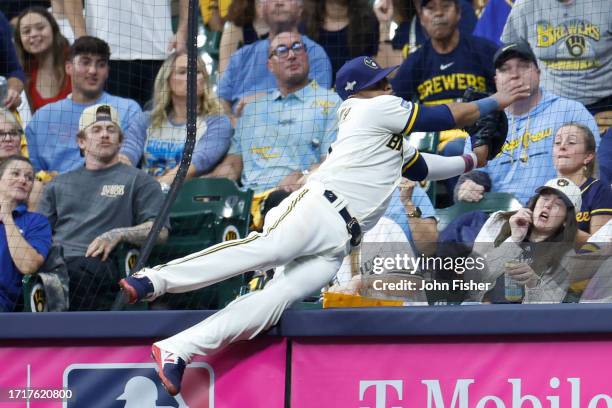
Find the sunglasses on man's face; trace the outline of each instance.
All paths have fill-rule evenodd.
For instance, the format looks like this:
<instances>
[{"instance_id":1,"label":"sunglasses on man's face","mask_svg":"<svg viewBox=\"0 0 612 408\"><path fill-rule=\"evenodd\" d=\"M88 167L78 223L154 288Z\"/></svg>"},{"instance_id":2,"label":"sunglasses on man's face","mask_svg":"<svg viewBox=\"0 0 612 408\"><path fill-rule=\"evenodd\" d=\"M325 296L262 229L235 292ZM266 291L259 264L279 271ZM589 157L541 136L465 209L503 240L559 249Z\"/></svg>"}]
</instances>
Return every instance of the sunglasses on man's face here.
<instances>
[{"instance_id":1,"label":"sunglasses on man's face","mask_svg":"<svg viewBox=\"0 0 612 408\"><path fill-rule=\"evenodd\" d=\"M306 51L306 45L302 42L297 41L289 46L283 44L279 45L270 53L269 58L275 56L281 59L287 58L289 54L289 51L293 51L295 55L296 54L300 54Z\"/></svg>"}]
</instances>

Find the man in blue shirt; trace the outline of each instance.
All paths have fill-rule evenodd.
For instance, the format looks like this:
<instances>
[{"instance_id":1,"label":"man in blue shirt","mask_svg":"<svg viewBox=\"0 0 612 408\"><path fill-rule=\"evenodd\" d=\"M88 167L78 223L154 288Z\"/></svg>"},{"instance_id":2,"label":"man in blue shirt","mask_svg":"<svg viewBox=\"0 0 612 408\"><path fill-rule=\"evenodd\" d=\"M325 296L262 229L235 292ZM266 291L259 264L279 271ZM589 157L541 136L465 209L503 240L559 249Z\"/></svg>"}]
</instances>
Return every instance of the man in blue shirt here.
<instances>
[{"instance_id":1,"label":"man in blue shirt","mask_svg":"<svg viewBox=\"0 0 612 408\"><path fill-rule=\"evenodd\" d=\"M0 167L0 312L12 312L21 291L23 275L33 273L42 265L51 246L51 228L46 217L40 214L27 211L27 201L33 185L34 177L32 166L26 158L15 156L11 156L3 161Z\"/></svg>"},{"instance_id":2,"label":"man in blue shirt","mask_svg":"<svg viewBox=\"0 0 612 408\"><path fill-rule=\"evenodd\" d=\"M270 41L280 32L296 30L301 15L303 4L302 0L267 0L262 2L264 19L270 28L269 39L263 39L242 47L231 56L229 63L220 81L218 91L226 114L239 116L239 109L236 104L245 97L259 93L264 93L277 87L276 80L270 71L266 68L269 55ZM307 37L302 35L302 41L306 46L310 67L308 73L309 79L314 80L322 87L327 89L332 87L332 67L327 55L322 47Z\"/></svg>"},{"instance_id":3,"label":"man in blue shirt","mask_svg":"<svg viewBox=\"0 0 612 408\"><path fill-rule=\"evenodd\" d=\"M137 119L142 112L138 104L134 100L117 97L104 92L104 86L109 74L108 61L111 53L107 43L95 37L85 36L75 41L70 50L70 57L66 64L66 73L71 76L72 94L63 100L49 104L38 110L26 128L26 134L30 158L36 171L64 173L83 166L84 161L76 141L79 119L84 109L95 104L107 104L113 106L119 113L122 130L125 136L123 150L140 151L128 147L142 145L144 136ZM126 163L137 164L139 157L123 154L121 158Z\"/></svg>"},{"instance_id":4,"label":"man in blue shirt","mask_svg":"<svg viewBox=\"0 0 612 408\"><path fill-rule=\"evenodd\" d=\"M494 59L497 89L503 88L516 81L521 81L532 89L530 97L515 102L505 110L508 120L509 130L502 152L481 169L461 176L455 190L455 200L474 202L482 200L488 181L492 191L512 193L525 205L536 189L558 176L552 161L552 149L555 135L560 127L566 123L575 122L589 127L594 134L597 147L600 143L599 132L594 118L581 103L552 94L540 88L540 73L536 58L528 44L523 41L506 45L499 50ZM466 151L472 148L469 137L466 142Z\"/></svg>"},{"instance_id":5,"label":"man in blue shirt","mask_svg":"<svg viewBox=\"0 0 612 408\"><path fill-rule=\"evenodd\" d=\"M298 189L304 182L303 176L315 168L325 157L336 136L336 111L341 102L337 94L308 78L310 57L306 52L307 47L303 41L304 37L295 30L278 34L270 43L267 66L277 83L278 87L255 99L246 105L237 126L228 155L213 173L224 172L227 177L241 181L244 187L251 188L257 193L276 188L291 191Z\"/></svg>"}]
</instances>

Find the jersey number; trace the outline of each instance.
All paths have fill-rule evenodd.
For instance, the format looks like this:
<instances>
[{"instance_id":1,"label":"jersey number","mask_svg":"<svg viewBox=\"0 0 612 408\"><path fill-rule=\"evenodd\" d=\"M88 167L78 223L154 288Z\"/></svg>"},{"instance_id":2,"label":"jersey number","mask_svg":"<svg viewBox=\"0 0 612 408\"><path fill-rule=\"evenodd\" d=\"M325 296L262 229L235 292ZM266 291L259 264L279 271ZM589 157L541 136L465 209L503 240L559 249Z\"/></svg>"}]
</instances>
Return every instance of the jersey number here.
<instances>
[{"instance_id":1,"label":"jersey number","mask_svg":"<svg viewBox=\"0 0 612 408\"><path fill-rule=\"evenodd\" d=\"M386 146L387 147L393 150L396 150L401 151L403 146L403 135L393 134Z\"/></svg>"}]
</instances>

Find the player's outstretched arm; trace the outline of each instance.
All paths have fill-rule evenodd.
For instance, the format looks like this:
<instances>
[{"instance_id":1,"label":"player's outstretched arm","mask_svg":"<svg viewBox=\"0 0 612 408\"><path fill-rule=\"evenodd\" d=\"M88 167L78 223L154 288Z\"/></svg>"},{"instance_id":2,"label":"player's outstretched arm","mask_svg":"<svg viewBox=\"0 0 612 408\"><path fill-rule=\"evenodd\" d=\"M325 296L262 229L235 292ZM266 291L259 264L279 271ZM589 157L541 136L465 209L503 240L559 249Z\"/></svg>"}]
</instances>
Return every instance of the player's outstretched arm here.
<instances>
[{"instance_id":1,"label":"player's outstretched arm","mask_svg":"<svg viewBox=\"0 0 612 408\"><path fill-rule=\"evenodd\" d=\"M481 117L485 116L497 110L502 110L509 106L516 101L522 99L527 98L530 94L530 87L521 85L518 81L510 84L506 90L501 90L489 97L472 102L466 103L452 103L447 105L455 121L456 127L464 127L473 123Z\"/></svg>"}]
</instances>

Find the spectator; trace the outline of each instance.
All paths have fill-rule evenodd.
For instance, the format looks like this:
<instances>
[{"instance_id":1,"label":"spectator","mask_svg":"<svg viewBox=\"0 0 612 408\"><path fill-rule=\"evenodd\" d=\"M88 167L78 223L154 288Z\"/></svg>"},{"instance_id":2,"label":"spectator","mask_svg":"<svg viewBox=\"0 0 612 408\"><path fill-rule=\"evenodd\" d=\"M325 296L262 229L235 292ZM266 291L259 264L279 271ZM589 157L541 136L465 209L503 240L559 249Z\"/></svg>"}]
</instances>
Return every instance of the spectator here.
<instances>
[{"instance_id":1,"label":"spectator","mask_svg":"<svg viewBox=\"0 0 612 408\"><path fill-rule=\"evenodd\" d=\"M504 293L504 274L524 288L524 296L523 303L559 303L565 297L569 283L565 262L568 256L574 254L572 249L577 234L576 209L581 207L581 191L570 179L556 178L536 189L536 194L529 201L527 206L515 212L497 212L491 216L476 239L474 250L476 254L486 254L486 266L485 270L472 269L466 272L465 279L480 282L496 283L488 297L494 303L507 302ZM471 293L469 298L473 300L482 300L485 295L485 291Z\"/></svg>"},{"instance_id":2,"label":"spectator","mask_svg":"<svg viewBox=\"0 0 612 408\"><path fill-rule=\"evenodd\" d=\"M132 100L118 97L104 92L104 86L109 74L108 60L110 55L110 50L107 43L97 38L86 36L78 39L71 47L69 57L66 63L66 73L71 77L72 95L62 100L49 104L38 110L26 128L26 133L31 159L36 171L55 172L63 173L81 167L84 162L74 136L78 130L79 118L86 107L96 104L109 104L119 111L122 120L121 124L125 139L123 149L132 151L131 145L140 146L145 135L141 133L137 121L141 111L137 103ZM136 165L140 157L122 156L122 160Z\"/></svg>"},{"instance_id":3,"label":"spectator","mask_svg":"<svg viewBox=\"0 0 612 408\"><path fill-rule=\"evenodd\" d=\"M379 42L383 45L385 39L389 39L389 28L387 22L383 20L385 16L384 12L375 14L368 0L359 0L350 2L346 0L306 0L303 17L304 31L308 36L323 47L331 62L333 79L335 82L335 76L340 67L348 60L361 55L375 56L382 65L386 67L386 58L379 54ZM380 47L381 55L384 47Z\"/></svg>"},{"instance_id":4,"label":"spectator","mask_svg":"<svg viewBox=\"0 0 612 408\"><path fill-rule=\"evenodd\" d=\"M605 133L601 138L601 143L600 147L598 151L598 159L600 167L600 177L601 181L607 184L612 184L612 127L607 129Z\"/></svg>"},{"instance_id":5,"label":"spectator","mask_svg":"<svg viewBox=\"0 0 612 408\"><path fill-rule=\"evenodd\" d=\"M17 156L12 156L0 162L0 312L13 312L17 300L21 292L22 280L22 275L35 273L42 266L51 246L51 230L48 220L40 214L29 212L26 204L34 182L34 171L28 159ZM4 130L0 130L3 142L9 133Z\"/></svg>"},{"instance_id":6,"label":"spectator","mask_svg":"<svg viewBox=\"0 0 612 408\"><path fill-rule=\"evenodd\" d=\"M490 40L500 46L502 45L501 38L502 32L513 4L511 1L505 0L489 0L476 24L473 34L476 36Z\"/></svg>"},{"instance_id":7,"label":"spectator","mask_svg":"<svg viewBox=\"0 0 612 408\"><path fill-rule=\"evenodd\" d=\"M495 45L483 39L459 31L461 12L458 0L423 0L420 19L430 38L403 62L392 84L396 95L408 100L417 100L426 105L446 103L460 100L467 88L471 87L480 92L495 93L493 58L496 50ZM463 153L465 132L443 132L438 149L444 156L457 156ZM454 181L449 187L450 192L454 187Z\"/></svg>"},{"instance_id":8,"label":"spectator","mask_svg":"<svg viewBox=\"0 0 612 408\"><path fill-rule=\"evenodd\" d=\"M27 145L22 127L16 119L13 113L4 108L0 108L0 131L2 134L2 138L0 138L0 163L9 157L18 156L27 158L28 154ZM29 195L28 208L33 211L35 210L42 190L42 184L39 180L34 180L31 193Z\"/></svg>"},{"instance_id":9,"label":"spectator","mask_svg":"<svg viewBox=\"0 0 612 408\"><path fill-rule=\"evenodd\" d=\"M391 41L394 49L402 50L404 57L417 50L427 39L427 34L422 25L420 18L420 14L422 13L420 0L392 0L393 8L397 10L397 19L399 24ZM461 18L459 22L459 30L465 34L471 34L476 24L477 20L473 7L468 0L459 0L459 4L461 9Z\"/></svg>"},{"instance_id":10,"label":"spectator","mask_svg":"<svg viewBox=\"0 0 612 408\"><path fill-rule=\"evenodd\" d=\"M458 26L461 16L459 0L425 0L421 13L421 21L430 38L403 62L392 84L396 95L408 100L417 100L422 103L430 105L453 102L460 99L467 88L471 87L480 92L494 93L495 89L494 79L495 71L492 61L497 47L488 41L468 34L461 33Z\"/></svg>"},{"instance_id":11,"label":"spectator","mask_svg":"<svg viewBox=\"0 0 612 408\"><path fill-rule=\"evenodd\" d=\"M21 103L21 99L20 95L24 88L25 75L19 63L12 40L11 28L4 15L0 11L0 76L6 77L7 83L7 88L6 95L0 95L3 100L0 100L1 105L13 110L17 109Z\"/></svg>"},{"instance_id":12,"label":"spectator","mask_svg":"<svg viewBox=\"0 0 612 408\"><path fill-rule=\"evenodd\" d=\"M153 110L145 114L143 124L147 136L144 148L144 169L162 184L163 189L168 189L177 172L183 152L186 138L187 106L187 53L178 53L170 56L163 64L156 78ZM208 82L208 75L203 61L198 56L197 61L197 143L186 175L187 179L210 172L226 153L231 141L232 131L229 119L221 113L221 107ZM128 156L137 157L142 153L129 151Z\"/></svg>"},{"instance_id":13,"label":"spectator","mask_svg":"<svg viewBox=\"0 0 612 408\"><path fill-rule=\"evenodd\" d=\"M568 123L559 128L555 136L552 157L558 176L566 178L578 185L582 193L582 205L577 215L578 235L578 243L583 244L612 218L612 190L609 185L594 178L596 165L595 139L590 129L580 123Z\"/></svg>"},{"instance_id":14,"label":"spectator","mask_svg":"<svg viewBox=\"0 0 612 408\"><path fill-rule=\"evenodd\" d=\"M341 102L337 94L319 85L316 80L311 81L308 76L309 70L309 56L306 52L305 38L295 31L280 33L270 41L268 67L278 85L278 89L272 90L245 106L243 114L238 123L229 152L221 164L213 171L213 175L218 175L241 181L244 187L253 189L258 194L277 189L289 192L296 190L305 182L304 176L316 168L324 159L336 135L336 111ZM263 220L255 220L256 225Z\"/></svg>"},{"instance_id":15,"label":"spectator","mask_svg":"<svg viewBox=\"0 0 612 408\"><path fill-rule=\"evenodd\" d=\"M219 75L222 75L227 67L231 56L235 51L245 45L251 44L268 36L269 28L262 15L263 0L233 0L230 5L227 16L227 21L223 29L223 33L221 37L219 61Z\"/></svg>"},{"instance_id":16,"label":"spectator","mask_svg":"<svg viewBox=\"0 0 612 408\"><path fill-rule=\"evenodd\" d=\"M609 109L612 104L612 45L612 17L609 0L541 0L537 1L525 0L517 0L512 9L502 35L502 41L509 43L521 40L527 41L534 50L542 70L542 84L545 89L560 96L582 102L592 114Z\"/></svg>"},{"instance_id":17,"label":"spectator","mask_svg":"<svg viewBox=\"0 0 612 408\"><path fill-rule=\"evenodd\" d=\"M65 64L69 48L68 42L59 31L58 25L54 18L45 8L32 8L24 10L16 19L15 44L18 56L26 74L26 92L32 113L48 103L55 102L65 98L71 93L71 81L65 70Z\"/></svg>"},{"instance_id":18,"label":"spectator","mask_svg":"<svg viewBox=\"0 0 612 408\"><path fill-rule=\"evenodd\" d=\"M231 56L228 66L221 78L218 91L224 111L231 116L234 122L236 117L240 115L241 109L245 102L259 93L263 93L275 89L277 85L273 74L267 70L267 62L269 58L270 43L269 39L264 39L242 47ZM275 37L277 33L295 31L302 12L302 0L262 0L262 15L264 20L270 28L270 39ZM302 40L306 47L310 67L308 77L315 80L322 88L332 88L331 65L323 48L306 36L302 36Z\"/></svg>"},{"instance_id":19,"label":"spectator","mask_svg":"<svg viewBox=\"0 0 612 408\"><path fill-rule=\"evenodd\" d=\"M110 94L133 99L143 106L151 99L154 78L170 50L185 51L187 36L187 20L188 0L178 0L179 18L176 36L172 31L171 0L143 0L137 1L85 0L85 19L83 15L83 0L64 0L64 8L77 39L88 34L100 38L108 43L113 53L110 63L110 73L107 90Z\"/></svg>"},{"instance_id":20,"label":"spectator","mask_svg":"<svg viewBox=\"0 0 612 408\"><path fill-rule=\"evenodd\" d=\"M137 169L120 162L119 151L123 136L117 111L110 105L98 104L86 108L81 115L77 140L85 158L85 166L58 176L46 186L38 210L48 217L53 230L54 241L62 246L70 277L69 289L71 310L109 310L119 289L117 283L119 275L115 260L110 256L113 249L121 242L139 246L144 242L163 203L163 196L159 185L152 177ZM168 235L165 227L158 240L163 241Z\"/></svg>"},{"instance_id":21,"label":"spectator","mask_svg":"<svg viewBox=\"0 0 612 408\"><path fill-rule=\"evenodd\" d=\"M514 103L505 111L508 117L509 131L502 153L492 160L480 171L471 172L460 177L455 190L455 200L473 202L481 200L485 191L500 191L514 194L523 204L527 202L532 191L557 175L550 153L553 147L554 136L562 125L569 122L585 124L595 136L596 145L599 145L600 138L595 121L582 104L553 94L540 88L540 72L535 56L527 43L520 42L504 46L496 54L494 60L496 71L495 81L498 91L517 81L530 86L532 92L530 96ZM467 138L465 150L470 149L471 143Z\"/></svg>"}]
</instances>

